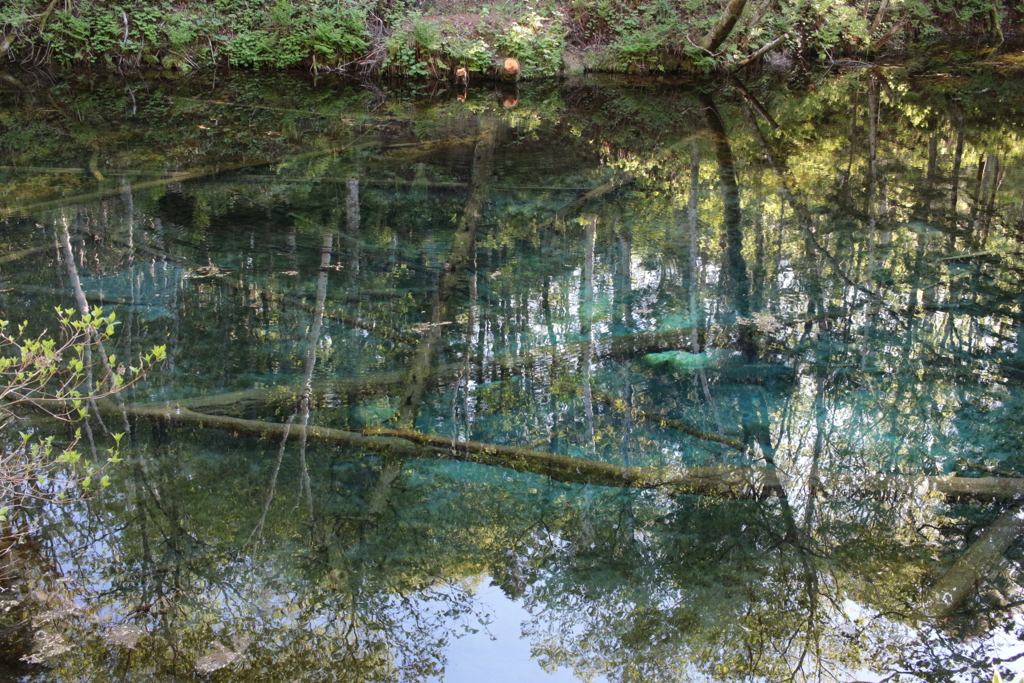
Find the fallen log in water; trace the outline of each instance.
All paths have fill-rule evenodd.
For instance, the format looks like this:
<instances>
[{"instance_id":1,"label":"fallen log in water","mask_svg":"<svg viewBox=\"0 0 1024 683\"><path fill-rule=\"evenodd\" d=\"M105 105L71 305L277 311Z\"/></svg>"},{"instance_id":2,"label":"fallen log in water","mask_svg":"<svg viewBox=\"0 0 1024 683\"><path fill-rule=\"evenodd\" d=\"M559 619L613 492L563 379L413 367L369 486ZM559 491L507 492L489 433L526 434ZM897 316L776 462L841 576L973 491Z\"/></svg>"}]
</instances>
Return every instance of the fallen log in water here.
<instances>
[{"instance_id":1,"label":"fallen log in water","mask_svg":"<svg viewBox=\"0 0 1024 683\"><path fill-rule=\"evenodd\" d=\"M274 157L255 158L250 160L169 173L163 177L131 184L128 188L133 192L162 187L171 183L192 181L249 168L302 161L341 153L346 151L377 146L373 140L361 140L361 135L346 144L327 146L323 148L294 154ZM105 187L96 191L83 194L49 199L27 204L0 208L0 217L26 216L38 211L100 200L123 192L125 188L121 187Z\"/></svg>"},{"instance_id":2,"label":"fallen log in water","mask_svg":"<svg viewBox=\"0 0 1024 683\"><path fill-rule=\"evenodd\" d=\"M758 499L779 492L785 484L784 476L773 468L745 466L667 467L630 467L536 450L530 448L451 439L410 430L370 428L362 432L311 426L305 428L308 440L375 453L383 453L408 458L454 459L538 474L564 483L633 488L659 488L672 492L728 498ZM828 491L831 498L916 496L937 492L951 499L970 498L986 500L1024 500L1024 479L884 475L820 474L822 491ZM220 430L241 436L282 439L290 425L195 412L183 406L161 407L125 406L126 414L183 425ZM120 411L116 405L100 402L101 410Z\"/></svg>"},{"instance_id":3,"label":"fallen log in water","mask_svg":"<svg viewBox=\"0 0 1024 683\"><path fill-rule=\"evenodd\" d=\"M140 410L164 411L178 407L199 412L206 411L239 415L258 408L287 406L290 410L294 408L307 390L305 384L298 383L286 385L253 387L243 390L136 406ZM405 372L383 372L367 376L313 382L311 389L313 403L332 402L344 403L357 401L361 397L401 387L405 379Z\"/></svg>"},{"instance_id":4,"label":"fallen log in water","mask_svg":"<svg viewBox=\"0 0 1024 683\"><path fill-rule=\"evenodd\" d=\"M487 368L491 371L500 370L512 374L535 371L557 358L571 359L579 356L584 344L592 344L593 358L600 360L626 360L654 352L683 348L689 343L688 330L676 329L632 334L594 340L590 342L578 341L528 350L517 355L497 355L487 359ZM280 405L291 399L297 400L306 389L303 383L269 387L256 387L223 394L161 402L150 406L156 408L178 405L195 410L216 410L238 415L265 402ZM353 397L376 394L400 386L405 376L403 372L384 372L357 377L318 382L313 385L314 394L321 397L333 395ZM433 368L430 374L431 379L454 377L465 370L465 362L446 364Z\"/></svg>"},{"instance_id":5,"label":"fallen log in water","mask_svg":"<svg viewBox=\"0 0 1024 683\"><path fill-rule=\"evenodd\" d=\"M704 431L683 422L659 414L646 411L636 408L629 409L623 400L614 398L599 392L594 392L593 395L595 399L604 403L617 410L624 411L629 410L634 418L643 419L695 437L702 440L720 443L743 453L747 452L748 448L742 441L723 435Z\"/></svg>"},{"instance_id":6,"label":"fallen log in water","mask_svg":"<svg viewBox=\"0 0 1024 683\"><path fill-rule=\"evenodd\" d=\"M1 256L0 257L0 264L12 262L23 258L54 249L53 244L46 244L44 245L23 249Z\"/></svg>"},{"instance_id":7,"label":"fallen log in water","mask_svg":"<svg viewBox=\"0 0 1024 683\"><path fill-rule=\"evenodd\" d=\"M447 451L469 461L538 473L563 482L632 488L663 488L682 493L696 493L725 497L759 497L773 492L781 486L775 471L768 468L734 467L664 468L622 466L586 459L549 453L528 448L471 441L464 441L403 429L367 428L363 434L396 438Z\"/></svg>"},{"instance_id":8,"label":"fallen log in water","mask_svg":"<svg viewBox=\"0 0 1024 683\"><path fill-rule=\"evenodd\" d=\"M538 474L564 483L633 488L661 488L674 492L733 498L760 498L773 493L781 485L775 471L766 468L734 467L659 468L651 467L629 467L524 448L470 441L462 442L409 430L370 429L362 432L310 426L306 428L306 439L374 453L381 453L407 458L454 459ZM182 407L158 407L127 406L128 415L154 419L179 425L221 430L240 436L281 439L290 425L200 413ZM102 404L100 409L117 410L112 404Z\"/></svg>"}]
</instances>

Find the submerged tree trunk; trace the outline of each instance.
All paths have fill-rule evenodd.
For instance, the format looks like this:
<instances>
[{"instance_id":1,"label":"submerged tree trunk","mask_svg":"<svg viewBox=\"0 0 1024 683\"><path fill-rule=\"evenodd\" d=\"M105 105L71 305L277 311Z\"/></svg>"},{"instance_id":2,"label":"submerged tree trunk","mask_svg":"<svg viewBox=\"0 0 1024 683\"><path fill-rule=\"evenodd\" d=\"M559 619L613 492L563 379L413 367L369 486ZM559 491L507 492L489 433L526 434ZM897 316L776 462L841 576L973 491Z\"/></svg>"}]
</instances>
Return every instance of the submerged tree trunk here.
<instances>
[{"instance_id":1,"label":"submerged tree trunk","mask_svg":"<svg viewBox=\"0 0 1024 683\"><path fill-rule=\"evenodd\" d=\"M436 374L434 360L440 345L442 333L441 323L450 322L452 302L457 286L465 270L473 262L477 228L479 224L490 178L496 131L493 123L486 123L481 131L474 150L474 160L469 195L458 223L445 267L438 283L437 292L428 329L423 340L414 353L399 411L398 423L403 426L412 427L428 383Z\"/></svg>"},{"instance_id":2,"label":"submerged tree trunk","mask_svg":"<svg viewBox=\"0 0 1024 683\"><path fill-rule=\"evenodd\" d=\"M716 466L704 467L625 467L595 460L555 454L522 447L452 439L411 430L372 428L360 432L309 426L306 433L309 440L353 449L362 454L383 454L401 458L453 459L537 474L565 483L634 488L663 488L672 492L730 498L762 498L782 491L782 473L772 468ZM922 496L934 491L953 499L1016 500L1024 497L1024 479L989 477L981 478L833 473L821 471L822 490L828 490L830 498L838 500L882 495L889 499L902 496ZM283 439L293 427L287 423L276 423L197 413L184 408L127 406L127 414L182 426L221 430L238 437ZM108 400L98 403L103 412L118 414L120 409Z\"/></svg>"},{"instance_id":3,"label":"submerged tree trunk","mask_svg":"<svg viewBox=\"0 0 1024 683\"><path fill-rule=\"evenodd\" d=\"M309 426L306 433L309 440L353 449L364 454L379 454L404 460L409 458L454 459L538 474L564 483L633 488L666 488L672 491L731 498L760 498L775 491L779 487L776 471L749 467L660 468L648 467L625 467L595 460L561 455L520 447L452 439L405 429L370 428L360 432L313 426ZM187 409L133 407L127 408L131 415L196 427L221 430L237 436L282 439L294 428L288 423L275 423L196 413ZM107 401L101 405L107 410L117 410Z\"/></svg>"},{"instance_id":4,"label":"submerged tree trunk","mask_svg":"<svg viewBox=\"0 0 1024 683\"><path fill-rule=\"evenodd\" d=\"M593 358L592 326L594 311L594 278L597 217L593 216L588 219L585 232L584 249L583 280L581 286L581 300L579 309L580 333L583 343L580 360L582 397L584 405L585 423L585 446L592 454L595 449L595 419L591 381Z\"/></svg>"},{"instance_id":5,"label":"submerged tree trunk","mask_svg":"<svg viewBox=\"0 0 1024 683\"><path fill-rule=\"evenodd\" d=\"M688 275L688 298L690 321L690 349L694 355L702 352L699 327L705 327L703 304L698 304L698 298L700 250L698 236L698 219L700 176L700 150L698 142L695 138L691 143L691 157L690 180L688 199L688 257L687 261ZM697 373L706 405L711 413L719 433L725 430L711 394L706 368L699 367Z\"/></svg>"},{"instance_id":6,"label":"submerged tree trunk","mask_svg":"<svg viewBox=\"0 0 1024 683\"><path fill-rule=\"evenodd\" d=\"M158 402L148 407L181 407L203 412L238 415L269 407L292 406L300 399L304 389L300 383L273 387L258 387L220 394ZM704 333L707 328L648 331L614 337L602 337L591 342L594 360L629 360L651 353L688 348L691 341L691 333L696 336ZM355 377L313 381L314 397L323 398L348 397L353 400L395 390L407 386L408 373L390 371ZM493 370L514 374L523 373L528 375L544 370L554 357L580 356L587 341L576 341L536 348L515 356L508 354L495 355L488 359ZM433 367L433 378L457 377L464 367L464 363L453 363ZM723 325L717 328L729 332L733 328Z\"/></svg>"}]
</instances>

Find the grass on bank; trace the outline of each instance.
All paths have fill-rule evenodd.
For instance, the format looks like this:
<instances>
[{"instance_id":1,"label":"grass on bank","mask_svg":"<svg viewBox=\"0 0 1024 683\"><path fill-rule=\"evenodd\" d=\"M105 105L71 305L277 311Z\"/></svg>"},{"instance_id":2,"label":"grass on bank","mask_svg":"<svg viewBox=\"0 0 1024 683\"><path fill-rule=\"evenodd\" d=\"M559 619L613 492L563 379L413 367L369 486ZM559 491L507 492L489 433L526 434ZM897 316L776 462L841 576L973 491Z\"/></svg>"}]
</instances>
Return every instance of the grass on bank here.
<instances>
[{"instance_id":1,"label":"grass on bank","mask_svg":"<svg viewBox=\"0 0 1024 683\"><path fill-rule=\"evenodd\" d=\"M518 58L524 77L553 75L568 70L640 71L709 70L724 63L733 63L778 39L774 51L790 58L817 59L857 53L948 32L996 38L1019 32L1022 16L1016 3L993 0L748 0L727 41L713 51L700 46L700 41L728 7L722 0L551 0L533 5L509 2L482 4L476 0L216 0L207 3L196 0L7 0L0 9L0 61L11 63L77 65L104 63L120 68L154 67L187 71L211 65L247 68L304 68L390 75L449 77L457 66L486 75L501 58Z\"/></svg>"}]
</instances>

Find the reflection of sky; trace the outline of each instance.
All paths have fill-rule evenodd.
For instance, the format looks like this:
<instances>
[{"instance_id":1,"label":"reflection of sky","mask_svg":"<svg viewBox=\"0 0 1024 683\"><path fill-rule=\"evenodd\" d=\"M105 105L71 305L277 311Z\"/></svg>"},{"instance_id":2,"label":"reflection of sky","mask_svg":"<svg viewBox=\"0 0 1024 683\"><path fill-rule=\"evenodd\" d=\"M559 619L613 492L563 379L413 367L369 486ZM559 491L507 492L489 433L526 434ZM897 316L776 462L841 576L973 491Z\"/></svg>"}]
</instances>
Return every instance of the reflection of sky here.
<instances>
[{"instance_id":1,"label":"reflection of sky","mask_svg":"<svg viewBox=\"0 0 1024 683\"><path fill-rule=\"evenodd\" d=\"M973 638L979 652L986 652L988 657L1001 660L1011 660L1020 657L1014 661L1006 661L999 664L1000 671L1010 673L1003 680L1019 680L1024 671L1024 659L1021 655L1022 638L1013 634L1020 633L1024 638L1024 614L1014 613L1012 621L1012 633L997 628L979 638ZM859 620L872 620L876 623L884 623L884 630L894 636L898 634L911 642L915 639L914 629L904 624L891 621L879 615L873 614L872 610L848 599L843 602L844 616L852 621ZM859 683L881 683L892 680L892 671L878 673L869 669L860 669L855 671L844 671L845 676ZM920 638L933 644L935 652L944 654L954 661L957 653L941 644L941 638L931 625L922 624ZM968 671L960 675L954 675L949 680L959 682L991 680L994 670ZM887 643L882 639L873 644L881 653L886 651Z\"/></svg>"},{"instance_id":2,"label":"reflection of sky","mask_svg":"<svg viewBox=\"0 0 1024 683\"><path fill-rule=\"evenodd\" d=\"M545 672L531 654L531 641L522 635L522 625L532 619L531 614L517 602L507 597L498 586L490 585L489 577L484 577L481 586L475 593L476 614L486 613L490 621L487 627L452 640L444 650L447 661L443 677L427 678L427 683L532 683L574 683L585 679L577 678L571 669L562 668L552 673ZM978 644L997 658L1008 659L1019 655L1021 642L1011 633L1002 632L998 629ZM838 680L854 680L866 683L879 683L890 678L891 672L880 674L867 669L849 670L839 667L833 671ZM843 605L846 619L879 619L853 601L846 600ZM1024 658L1001 665L1002 669L1017 677L1024 673ZM903 633L909 640L913 640L913 630L903 625L885 620L889 630ZM691 668L686 674L686 679L695 683L712 680ZM1024 626L1024 615L1016 615L1014 630L1019 632ZM609 683L605 676L590 679L595 683ZM968 674L951 680L962 681L975 680ZM885 643L881 642L877 646L884 648Z\"/></svg>"},{"instance_id":3,"label":"reflection of sky","mask_svg":"<svg viewBox=\"0 0 1024 683\"><path fill-rule=\"evenodd\" d=\"M527 683L535 681L543 683L571 683L579 680L570 669L562 668L550 674L544 671L536 660L531 657L531 642L521 636L521 624L532 617L519 603L507 597L498 586L489 585L487 578L475 596L480 611L487 611L493 621L485 628L452 641L445 650L447 661L443 678L429 678L429 683L481 683ZM590 679L595 683L606 683L606 677Z\"/></svg>"}]
</instances>

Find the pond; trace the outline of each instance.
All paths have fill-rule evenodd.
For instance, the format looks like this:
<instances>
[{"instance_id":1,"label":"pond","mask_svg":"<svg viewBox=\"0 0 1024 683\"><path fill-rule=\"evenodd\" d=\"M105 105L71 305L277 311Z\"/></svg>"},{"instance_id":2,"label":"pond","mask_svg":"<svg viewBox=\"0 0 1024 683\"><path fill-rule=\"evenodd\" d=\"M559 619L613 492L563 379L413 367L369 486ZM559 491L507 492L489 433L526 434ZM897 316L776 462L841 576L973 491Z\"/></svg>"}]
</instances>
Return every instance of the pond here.
<instances>
[{"instance_id":1,"label":"pond","mask_svg":"<svg viewBox=\"0 0 1024 683\"><path fill-rule=\"evenodd\" d=\"M997 65L925 74L853 64L813 75L764 74L749 82L585 77L545 83L408 86L260 74L110 76L15 74L0 83L0 312L35 333L55 329L54 307L101 306L119 322L104 352L130 365L155 344L167 353L140 381L90 411L81 450L101 460L117 432L127 432L106 488L77 501L25 510L26 536L5 546L2 679L33 681L577 681L990 680L1022 672L1024 421L1024 78ZM10 452L26 429L70 440L70 430L27 416L1 437Z\"/></svg>"}]
</instances>

